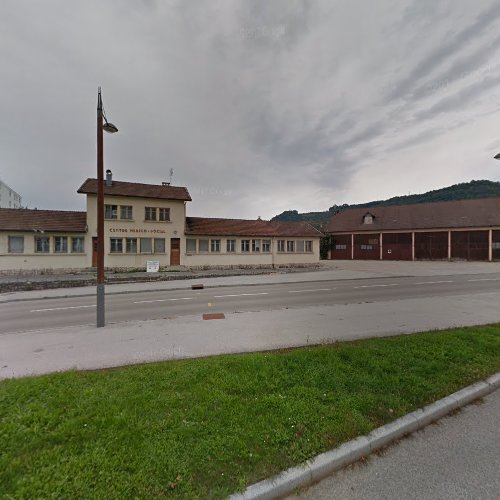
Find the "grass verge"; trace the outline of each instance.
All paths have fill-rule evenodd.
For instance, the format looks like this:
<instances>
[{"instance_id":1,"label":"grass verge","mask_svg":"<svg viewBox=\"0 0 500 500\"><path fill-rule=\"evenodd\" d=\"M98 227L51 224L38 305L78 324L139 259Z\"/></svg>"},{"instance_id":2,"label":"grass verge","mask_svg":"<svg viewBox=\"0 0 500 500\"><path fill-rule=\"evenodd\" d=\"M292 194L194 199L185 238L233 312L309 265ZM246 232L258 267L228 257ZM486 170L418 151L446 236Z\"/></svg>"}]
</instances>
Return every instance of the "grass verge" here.
<instances>
[{"instance_id":1,"label":"grass verge","mask_svg":"<svg viewBox=\"0 0 500 500\"><path fill-rule=\"evenodd\" d=\"M6 498L152 498L156 497L219 498L307 459L500 370L500 324L281 351L159 363L88 372L69 372L37 377L2 381L0 385L0 495Z\"/></svg>"}]
</instances>

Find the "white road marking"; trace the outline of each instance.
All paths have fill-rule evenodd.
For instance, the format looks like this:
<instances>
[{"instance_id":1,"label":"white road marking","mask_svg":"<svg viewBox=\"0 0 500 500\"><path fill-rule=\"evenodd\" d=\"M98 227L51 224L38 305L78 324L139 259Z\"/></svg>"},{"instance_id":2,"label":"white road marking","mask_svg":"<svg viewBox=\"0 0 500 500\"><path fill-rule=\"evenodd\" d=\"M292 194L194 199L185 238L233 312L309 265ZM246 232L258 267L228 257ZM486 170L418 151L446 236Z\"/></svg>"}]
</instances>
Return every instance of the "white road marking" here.
<instances>
[{"instance_id":1,"label":"white road marking","mask_svg":"<svg viewBox=\"0 0 500 500\"><path fill-rule=\"evenodd\" d=\"M214 296L214 298L236 297L243 296L250 296L267 295L270 293L266 292L262 292L260 293L248 293L236 294L232 294L224 295Z\"/></svg>"},{"instance_id":2,"label":"white road marking","mask_svg":"<svg viewBox=\"0 0 500 500\"><path fill-rule=\"evenodd\" d=\"M147 303L163 302L170 301L188 300L192 300L192 298L190 297L188 298L177 298L165 299L149 300L139 301L135 301L134 304Z\"/></svg>"},{"instance_id":3,"label":"white road marking","mask_svg":"<svg viewBox=\"0 0 500 500\"><path fill-rule=\"evenodd\" d=\"M399 284L379 284L375 285L366 285L356 286L353 288L366 288L381 287L396 286Z\"/></svg>"},{"instance_id":4,"label":"white road marking","mask_svg":"<svg viewBox=\"0 0 500 500\"><path fill-rule=\"evenodd\" d=\"M87 308L96 307L96 303L92 305L70 306L65 307L51 308L44 309L30 310L30 313L37 312L45 312L52 311L65 310L72 309Z\"/></svg>"},{"instance_id":5,"label":"white road marking","mask_svg":"<svg viewBox=\"0 0 500 500\"><path fill-rule=\"evenodd\" d=\"M478 279L471 279L467 280L468 282L485 281L496 281L500 280L500 278L482 278Z\"/></svg>"},{"instance_id":6,"label":"white road marking","mask_svg":"<svg viewBox=\"0 0 500 500\"><path fill-rule=\"evenodd\" d=\"M298 290L288 291L288 293L294 293L311 292L327 291L331 291L333 289L309 289L307 290Z\"/></svg>"},{"instance_id":7,"label":"white road marking","mask_svg":"<svg viewBox=\"0 0 500 500\"><path fill-rule=\"evenodd\" d=\"M453 281L451 280L444 280L440 281L435 281L421 282L415 284L417 285L433 284L446 283L453 283Z\"/></svg>"}]
</instances>

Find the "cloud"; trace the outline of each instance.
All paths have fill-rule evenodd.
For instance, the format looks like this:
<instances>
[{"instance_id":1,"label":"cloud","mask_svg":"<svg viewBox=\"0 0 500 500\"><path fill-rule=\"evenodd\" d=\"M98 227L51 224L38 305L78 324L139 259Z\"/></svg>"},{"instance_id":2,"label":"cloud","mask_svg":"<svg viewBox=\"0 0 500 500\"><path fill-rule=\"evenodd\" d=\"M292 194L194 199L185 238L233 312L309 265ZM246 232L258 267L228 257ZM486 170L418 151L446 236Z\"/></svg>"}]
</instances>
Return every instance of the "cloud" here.
<instances>
[{"instance_id":1,"label":"cloud","mask_svg":"<svg viewBox=\"0 0 500 500\"><path fill-rule=\"evenodd\" d=\"M271 217L284 209L322 210L335 203L392 196L408 191L405 152L411 149L413 162L431 162L438 150L452 148L456 135L468 130L469 150L440 164L440 175L411 180L411 192L438 187L443 180L453 180L459 163L467 171L464 160L494 142L495 132L488 112L500 103L496 61L499 37L496 30L500 7L496 1L479 0L462 6L450 1L388 1L255 1L214 0L210 2L112 0L104 3L93 0L76 3L52 0L43 4L6 0L0 3L0 76L5 90L0 96L0 178L22 194L25 204L41 208L84 209L84 199L75 192L85 178L95 176L95 113L97 85L102 85L107 116L121 131L105 138L105 165L113 170L115 179L157 183L167 179L173 167L175 184L188 186L194 198L187 211L193 215L240 217ZM473 165L475 177L492 173L488 164ZM379 174L386 169L393 173L387 176ZM476 119L474 130L467 126Z\"/></svg>"}]
</instances>

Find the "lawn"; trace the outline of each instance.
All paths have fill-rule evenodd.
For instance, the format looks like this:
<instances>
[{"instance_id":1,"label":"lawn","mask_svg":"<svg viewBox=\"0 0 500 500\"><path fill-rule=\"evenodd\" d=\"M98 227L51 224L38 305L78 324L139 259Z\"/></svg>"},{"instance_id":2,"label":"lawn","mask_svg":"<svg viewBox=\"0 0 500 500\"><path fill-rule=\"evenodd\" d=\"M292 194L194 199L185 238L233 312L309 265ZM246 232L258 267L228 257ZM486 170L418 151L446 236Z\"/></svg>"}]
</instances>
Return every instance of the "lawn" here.
<instances>
[{"instance_id":1,"label":"lawn","mask_svg":"<svg viewBox=\"0 0 500 500\"><path fill-rule=\"evenodd\" d=\"M147 498L162 497L195 498L221 498L311 457L494 373L500 369L500 324L289 350L158 363L98 371L70 372L0 382L0 498Z\"/></svg>"}]
</instances>

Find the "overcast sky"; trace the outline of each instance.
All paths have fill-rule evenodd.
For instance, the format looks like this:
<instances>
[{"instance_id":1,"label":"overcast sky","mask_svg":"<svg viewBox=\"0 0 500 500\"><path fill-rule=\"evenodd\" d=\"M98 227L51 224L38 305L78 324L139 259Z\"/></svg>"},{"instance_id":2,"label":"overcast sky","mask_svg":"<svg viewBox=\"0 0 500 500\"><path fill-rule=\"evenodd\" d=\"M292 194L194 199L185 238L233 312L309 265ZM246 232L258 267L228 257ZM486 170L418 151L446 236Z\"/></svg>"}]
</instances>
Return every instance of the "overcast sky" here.
<instances>
[{"instance_id":1,"label":"overcast sky","mask_svg":"<svg viewBox=\"0 0 500 500\"><path fill-rule=\"evenodd\" d=\"M304 211L324 210L333 204L360 202L424 191L474 179L500 180L500 163L491 159L500 149L500 2L496 0L383 0L246 1L86 0L0 0L0 179L22 195L24 204L32 208L83 210L85 199L75 191L87 177L96 177L96 88L101 84L107 118L119 127L119 134L105 136L105 168L110 168L116 180L157 183L168 179L170 167L174 169L173 184L187 186L194 201L188 206L188 215L252 218L269 218L289 208Z\"/></svg>"}]
</instances>

